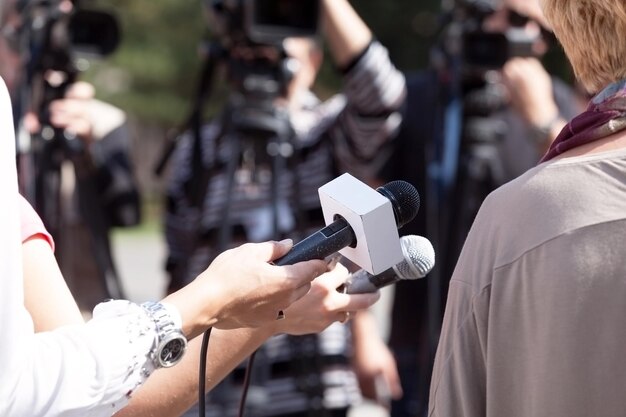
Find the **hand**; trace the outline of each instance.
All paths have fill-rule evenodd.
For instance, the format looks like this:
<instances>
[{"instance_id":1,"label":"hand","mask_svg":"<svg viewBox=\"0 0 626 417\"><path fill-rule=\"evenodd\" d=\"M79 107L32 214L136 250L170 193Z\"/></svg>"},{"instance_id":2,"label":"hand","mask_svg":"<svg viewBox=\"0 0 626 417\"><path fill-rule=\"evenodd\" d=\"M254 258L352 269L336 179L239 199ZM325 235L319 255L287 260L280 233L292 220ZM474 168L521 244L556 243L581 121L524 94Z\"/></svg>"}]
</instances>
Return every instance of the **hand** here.
<instances>
[{"instance_id":1,"label":"hand","mask_svg":"<svg viewBox=\"0 0 626 417\"><path fill-rule=\"evenodd\" d=\"M183 318L183 327L186 334L193 336L211 326L223 329L246 327L256 327L269 324L276 320L279 311L287 309L291 304L306 294L311 287L310 281L326 271L326 263L319 259L281 267L268 263L282 256L290 250L293 243L288 240L281 242L268 242L256 244L246 244L224 252L217 257L205 271L186 287L167 297L164 301L172 303L177 306Z\"/></svg>"},{"instance_id":2,"label":"hand","mask_svg":"<svg viewBox=\"0 0 626 417\"><path fill-rule=\"evenodd\" d=\"M320 332L336 321L344 322L356 311L366 309L376 302L380 297L379 292L368 294L344 294L337 291L338 287L345 283L350 274L343 265L338 264L328 272L315 279L311 284L311 288L307 295L291 305L285 312L285 319L274 322L274 333L286 333L294 335L300 335Z\"/></svg>"},{"instance_id":3,"label":"hand","mask_svg":"<svg viewBox=\"0 0 626 417\"><path fill-rule=\"evenodd\" d=\"M95 95L95 91L92 85L85 82L77 82L69 87L64 98L52 102L49 107L50 115L50 122L53 127L64 129L67 132L76 136L84 141L88 145L93 139L93 122L91 118L90 103L93 99Z\"/></svg>"},{"instance_id":4,"label":"hand","mask_svg":"<svg viewBox=\"0 0 626 417\"><path fill-rule=\"evenodd\" d=\"M354 347L353 367L358 379L362 394L366 398L376 401L381 405L387 407L389 406L389 400L401 398L403 393L395 359L387 346L377 333L365 337L358 338L361 340L355 340Z\"/></svg>"},{"instance_id":5,"label":"hand","mask_svg":"<svg viewBox=\"0 0 626 417\"><path fill-rule=\"evenodd\" d=\"M552 80L537 58L511 58L504 66L502 70L503 81L508 91L513 108L532 126L544 126L554 120L559 114L558 108L554 100L552 90Z\"/></svg>"}]
</instances>

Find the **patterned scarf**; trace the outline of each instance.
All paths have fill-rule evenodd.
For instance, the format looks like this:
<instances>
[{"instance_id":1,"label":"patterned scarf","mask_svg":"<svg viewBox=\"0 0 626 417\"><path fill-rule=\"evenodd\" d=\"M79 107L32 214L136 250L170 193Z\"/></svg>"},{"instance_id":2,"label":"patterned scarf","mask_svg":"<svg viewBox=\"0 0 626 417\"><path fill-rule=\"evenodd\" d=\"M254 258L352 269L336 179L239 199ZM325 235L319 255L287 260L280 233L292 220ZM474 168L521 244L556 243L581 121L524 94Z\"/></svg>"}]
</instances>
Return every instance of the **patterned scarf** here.
<instances>
[{"instance_id":1,"label":"patterned scarf","mask_svg":"<svg viewBox=\"0 0 626 417\"><path fill-rule=\"evenodd\" d=\"M622 130L626 129L626 79L609 85L591 100L587 109L568 123L553 142L541 162L547 161L571 149L611 135Z\"/></svg>"}]
</instances>

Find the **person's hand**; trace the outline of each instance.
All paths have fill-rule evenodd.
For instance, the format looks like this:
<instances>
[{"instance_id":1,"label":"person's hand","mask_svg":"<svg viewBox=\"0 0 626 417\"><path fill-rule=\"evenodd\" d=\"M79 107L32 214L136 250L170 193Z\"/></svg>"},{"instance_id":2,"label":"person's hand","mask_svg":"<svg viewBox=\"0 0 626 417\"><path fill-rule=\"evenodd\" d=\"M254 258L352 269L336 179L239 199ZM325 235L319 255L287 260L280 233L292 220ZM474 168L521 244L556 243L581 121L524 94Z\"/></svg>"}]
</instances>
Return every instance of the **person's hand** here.
<instances>
[{"instance_id":1,"label":"person's hand","mask_svg":"<svg viewBox=\"0 0 626 417\"><path fill-rule=\"evenodd\" d=\"M52 101L49 106L49 121L52 127L62 129L81 140L88 146L93 140L93 123L90 103L92 102L95 94L95 90L91 84L84 82L78 82L71 85L68 89L64 98ZM27 131L32 134L39 132L42 127L37 115L32 111L28 111L24 116L24 125Z\"/></svg>"},{"instance_id":2,"label":"person's hand","mask_svg":"<svg viewBox=\"0 0 626 417\"><path fill-rule=\"evenodd\" d=\"M285 312L285 319L274 323L274 333L287 333L293 335L300 335L321 332L334 322L338 321L344 323L357 311L368 308L380 298L379 292L368 294L346 294L338 292L337 288L345 283L350 274L343 265L337 264L333 269L315 279L311 284L311 288L307 295L294 303Z\"/></svg>"},{"instance_id":3,"label":"person's hand","mask_svg":"<svg viewBox=\"0 0 626 417\"><path fill-rule=\"evenodd\" d=\"M93 122L91 118L90 106L90 102L94 99L95 93L94 87L90 84L85 82L76 82L69 87L63 99L56 100L51 103L49 107L50 117L50 122L53 127L64 129L68 133L74 135L82 140L88 145L93 139Z\"/></svg>"},{"instance_id":4,"label":"person's hand","mask_svg":"<svg viewBox=\"0 0 626 417\"><path fill-rule=\"evenodd\" d=\"M372 335L365 340L354 343L354 356L352 361L353 367L357 377L362 394L366 398L373 400L384 406L389 406L389 399L400 399L403 393L395 359L387 345L382 341L378 335Z\"/></svg>"},{"instance_id":5,"label":"person's hand","mask_svg":"<svg viewBox=\"0 0 626 417\"><path fill-rule=\"evenodd\" d=\"M179 291L167 297L164 301L174 304L181 313L185 333L193 336L211 326L223 329L246 327L256 327L269 324L277 319L279 311L287 309L291 304L306 294L311 287L311 281L326 271L327 267L325 261L315 260L279 267L269 263L285 254L291 249L293 244L291 240L281 242L249 243L222 253L212 262L210 266L191 283Z\"/></svg>"},{"instance_id":6,"label":"person's hand","mask_svg":"<svg viewBox=\"0 0 626 417\"><path fill-rule=\"evenodd\" d=\"M551 78L538 59L517 57L511 59L503 66L502 71L503 82L507 89L513 108L532 126L540 127L544 126L557 118L559 114L558 108L553 97L552 82Z\"/></svg>"}]
</instances>

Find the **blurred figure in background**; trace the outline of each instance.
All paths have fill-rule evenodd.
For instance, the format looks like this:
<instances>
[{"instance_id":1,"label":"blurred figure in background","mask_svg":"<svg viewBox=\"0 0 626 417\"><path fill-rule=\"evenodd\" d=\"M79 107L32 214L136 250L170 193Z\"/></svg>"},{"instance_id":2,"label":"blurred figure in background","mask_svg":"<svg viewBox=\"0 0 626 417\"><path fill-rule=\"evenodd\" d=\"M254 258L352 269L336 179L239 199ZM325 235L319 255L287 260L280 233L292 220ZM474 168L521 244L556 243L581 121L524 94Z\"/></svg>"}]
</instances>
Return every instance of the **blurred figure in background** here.
<instances>
[{"instance_id":1,"label":"blurred figure in background","mask_svg":"<svg viewBox=\"0 0 626 417\"><path fill-rule=\"evenodd\" d=\"M196 272L206 267L221 249L240 242L304 235L324 225L317 189L343 172L349 172L367 182L389 156L379 150L395 135L400 124L399 110L405 94L405 79L392 64L384 47L378 42L347 0L322 0L320 4L323 28L335 65L342 74L344 87L341 93L323 102L310 91L322 62L322 49L313 38L287 37L281 45L285 54L285 68L291 71L284 93L272 98L269 106L245 111L254 98L244 97L243 107L236 107L201 128L201 135L188 134L182 137L173 156L167 193L166 234L169 253L167 268L170 275L170 290L174 290L192 279ZM350 335L347 326L337 323L321 334L294 337L283 335L270 339L257 354L246 410L247 416L345 416L350 407L361 400L358 384L350 364ZM241 394L242 370L232 375L229 381L211 393L207 410L210 416L224 416L236 413ZM240 59L238 70L259 58L271 60L278 48L257 45L253 48L233 48L228 52ZM270 134L255 125L253 135L243 119L251 115L270 113L271 125L287 122L287 133L278 129ZM260 72L249 80L257 80L263 76ZM384 342L371 346L386 349Z\"/></svg>"},{"instance_id":2,"label":"blurred figure in background","mask_svg":"<svg viewBox=\"0 0 626 417\"><path fill-rule=\"evenodd\" d=\"M0 41L0 74L6 81L13 100L18 132L18 173L21 193L31 201L56 240L56 255L63 274L82 311L89 313L97 303L109 298L123 298L123 292L111 251L109 235L112 227L125 227L138 224L140 217L140 199L129 154L131 137L123 111L94 98L95 90L89 83L76 81L77 71L70 57L73 45L59 41L58 34L68 30L68 18L75 15L74 4L67 0L48 2L7 0L9 4L3 17Z\"/></svg>"},{"instance_id":3,"label":"blurred figure in background","mask_svg":"<svg viewBox=\"0 0 626 417\"><path fill-rule=\"evenodd\" d=\"M467 16L475 16L481 24L479 42L507 39L509 55L492 57L503 49L493 47L476 51L468 50L455 76L454 59L444 60L445 64L413 75L407 79L408 92L400 134L393 143L394 156L381 172L382 179L402 178L411 182L423 193L425 203L415 219L401 232L424 235L432 240L437 254L437 264L427 279L404 284L401 291L395 291L389 344L398 364L404 396L392 404L392 417L426 416L430 377L449 280L466 235L478 209L489 192L535 166L565 123L580 111L579 95L568 85L547 73L540 60L550 47L550 37L538 3L533 0L501 0L488 12L471 9L464 10ZM455 111L459 98L462 102L462 110L455 115ZM477 42L464 44L466 48L482 46ZM453 85L456 76L459 84Z\"/></svg>"}]
</instances>

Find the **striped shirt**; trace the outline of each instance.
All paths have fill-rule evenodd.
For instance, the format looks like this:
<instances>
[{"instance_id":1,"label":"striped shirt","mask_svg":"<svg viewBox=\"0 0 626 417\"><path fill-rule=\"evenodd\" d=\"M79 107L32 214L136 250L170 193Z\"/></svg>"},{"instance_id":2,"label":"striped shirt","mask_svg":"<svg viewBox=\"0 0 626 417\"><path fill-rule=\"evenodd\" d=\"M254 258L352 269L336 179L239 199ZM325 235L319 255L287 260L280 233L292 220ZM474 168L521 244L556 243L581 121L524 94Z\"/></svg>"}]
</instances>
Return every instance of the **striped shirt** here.
<instances>
[{"instance_id":1,"label":"striped shirt","mask_svg":"<svg viewBox=\"0 0 626 417\"><path fill-rule=\"evenodd\" d=\"M293 134L289 144L294 154L278 172L275 189L272 184L272 171L267 156L259 152L259 144L223 131L218 119L202 128L202 162L211 173L201 209L192 205L184 188L194 174L192 167L193 135L182 136L174 155L171 177L167 189L168 209L165 215L166 238L169 252L168 267L172 279L181 284L188 283L207 267L218 251L217 237L222 224L232 224L236 231L230 243L268 240L282 235L293 237L299 213L306 214L309 228L317 229L323 225L317 189L342 172L348 172L366 181L388 158L390 146L386 146L398 130L401 120L399 111L405 96L405 78L390 62L387 50L375 40L345 74L343 91L323 102L308 91L300 96L301 109L289 115ZM253 403L254 393L262 389L262 415L273 416L308 410L313 405L329 409L346 408L360 400L357 382L348 365L349 337L346 326L336 323L318 336L308 337L277 336L268 341L257 358L258 365L266 370L257 372L266 376L260 385L251 388L248 400ZM227 414L216 405L224 398L219 387L212 395L214 401L206 411ZM298 357L305 364L315 364L314 359L319 359L320 366L308 366L308 371L298 371ZM227 168L233 160L238 163L230 186ZM278 213L278 234L273 230L273 213ZM312 379L322 383L312 390L306 387ZM276 205L272 204L271 191L276 190Z\"/></svg>"}]
</instances>

